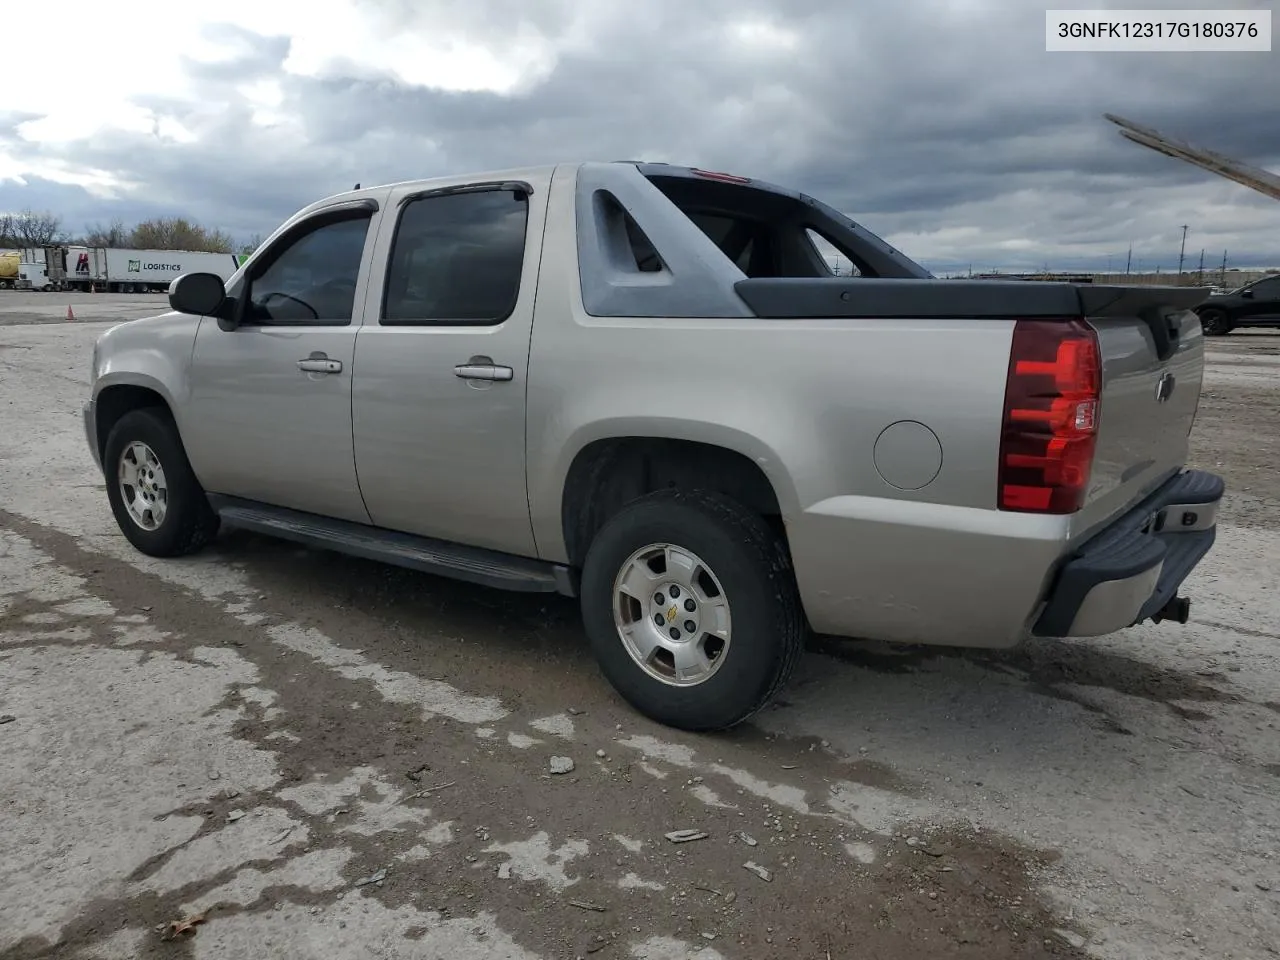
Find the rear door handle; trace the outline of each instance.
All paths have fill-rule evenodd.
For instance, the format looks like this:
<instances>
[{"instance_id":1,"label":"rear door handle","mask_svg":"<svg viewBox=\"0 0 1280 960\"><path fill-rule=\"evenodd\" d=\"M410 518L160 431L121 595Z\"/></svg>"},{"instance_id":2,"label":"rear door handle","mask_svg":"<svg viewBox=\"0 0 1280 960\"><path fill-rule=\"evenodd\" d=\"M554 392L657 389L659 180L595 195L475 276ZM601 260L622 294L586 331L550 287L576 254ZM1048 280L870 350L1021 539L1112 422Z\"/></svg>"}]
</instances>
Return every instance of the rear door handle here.
<instances>
[{"instance_id":1,"label":"rear door handle","mask_svg":"<svg viewBox=\"0 0 1280 960\"><path fill-rule=\"evenodd\" d=\"M514 372L511 367L489 363L489 364L468 363L455 366L455 375L464 380L510 381L513 379Z\"/></svg>"},{"instance_id":2,"label":"rear door handle","mask_svg":"<svg viewBox=\"0 0 1280 960\"><path fill-rule=\"evenodd\" d=\"M326 373L339 373L342 369L341 361L320 357L313 357L296 361L299 369L307 372Z\"/></svg>"}]
</instances>

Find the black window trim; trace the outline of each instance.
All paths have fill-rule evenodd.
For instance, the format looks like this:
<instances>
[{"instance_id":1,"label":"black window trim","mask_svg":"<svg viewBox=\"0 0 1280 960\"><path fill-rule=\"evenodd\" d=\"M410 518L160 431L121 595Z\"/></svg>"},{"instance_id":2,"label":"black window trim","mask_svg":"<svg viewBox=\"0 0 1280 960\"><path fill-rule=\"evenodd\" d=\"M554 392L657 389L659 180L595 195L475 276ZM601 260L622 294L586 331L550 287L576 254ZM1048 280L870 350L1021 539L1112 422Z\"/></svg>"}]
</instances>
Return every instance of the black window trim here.
<instances>
[{"instance_id":1,"label":"black window trim","mask_svg":"<svg viewBox=\"0 0 1280 960\"><path fill-rule=\"evenodd\" d=\"M384 327L476 327L497 326L507 321L514 313L525 283L523 260L528 251L528 230L530 207L526 207L525 234L522 245L522 264L520 281L510 307L500 318L479 320L450 318L392 319L386 317L395 248L403 218L411 202L466 193L499 192L524 193L527 205L534 193L532 186L525 181L513 180L495 180L424 189L407 194L399 200L396 220L386 260L377 325Z\"/></svg>"},{"instance_id":2,"label":"black window trim","mask_svg":"<svg viewBox=\"0 0 1280 960\"><path fill-rule=\"evenodd\" d=\"M332 224L362 219L367 220L365 241L361 254L361 268L369 247L368 227L381 207L375 198L367 197L339 203L318 210L294 223L271 244L249 267L242 280L243 286L237 291L233 308L236 327L348 327L354 325L357 311L363 306L353 300L352 316L345 321L330 319L274 320L261 321L247 318L247 307L253 284L268 269L301 237Z\"/></svg>"}]
</instances>

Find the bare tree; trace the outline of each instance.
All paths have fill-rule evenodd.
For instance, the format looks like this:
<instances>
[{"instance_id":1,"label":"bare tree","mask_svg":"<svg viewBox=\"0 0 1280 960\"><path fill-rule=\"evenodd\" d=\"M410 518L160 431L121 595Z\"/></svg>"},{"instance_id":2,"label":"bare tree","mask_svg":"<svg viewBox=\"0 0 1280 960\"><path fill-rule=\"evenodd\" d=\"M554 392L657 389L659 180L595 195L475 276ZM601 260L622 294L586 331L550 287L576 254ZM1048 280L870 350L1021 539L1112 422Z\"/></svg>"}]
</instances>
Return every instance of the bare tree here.
<instances>
[{"instance_id":1,"label":"bare tree","mask_svg":"<svg viewBox=\"0 0 1280 960\"><path fill-rule=\"evenodd\" d=\"M99 247L122 248L128 246L131 240L132 230L126 228L122 220L117 218L108 225L96 224L86 226L84 241L85 246Z\"/></svg>"},{"instance_id":2,"label":"bare tree","mask_svg":"<svg viewBox=\"0 0 1280 960\"><path fill-rule=\"evenodd\" d=\"M239 252L242 256L247 256L252 254L261 246L264 241L263 237L259 232L250 237L248 241L241 245Z\"/></svg>"},{"instance_id":3,"label":"bare tree","mask_svg":"<svg viewBox=\"0 0 1280 960\"><path fill-rule=\"evenodd\" d=\"M14 229L21 246L36 247L50 245L64 236L60 218L49 212L37 213L28 208L14 216Z\"/></svg>"},{"instance_id":4,"label":"bare tree","mask_svg":"<svg viewBox=\"0 0 1280 960\"><path fill-rule=\"evenodd\" d=\"M185 250L224 253L232 253L235 243L228 234L221 230L206 228L180 217L147 220L134 227L127 246L139 249Z\"/></svg>"},{"instance_id":5,"label":"bare tree","mask_svg":"<svg viewBox=\"0 0 1280 960\"><path fill-rule=\"evenodd\" d=\"M262 243L262 236L256 235L246 244L238 244L226 231L202 226L182 217L149 219L128 228L122 219L116 218L106 224L100 223L88 224L80 242L87 246L120 248L182 250L223 253L241 252L250 253ZM73 242L63 227L59 217L48 211L39 213L26 209L17 213L0 213L0 248L35 247Z\"/></svg>"}]
</instances>

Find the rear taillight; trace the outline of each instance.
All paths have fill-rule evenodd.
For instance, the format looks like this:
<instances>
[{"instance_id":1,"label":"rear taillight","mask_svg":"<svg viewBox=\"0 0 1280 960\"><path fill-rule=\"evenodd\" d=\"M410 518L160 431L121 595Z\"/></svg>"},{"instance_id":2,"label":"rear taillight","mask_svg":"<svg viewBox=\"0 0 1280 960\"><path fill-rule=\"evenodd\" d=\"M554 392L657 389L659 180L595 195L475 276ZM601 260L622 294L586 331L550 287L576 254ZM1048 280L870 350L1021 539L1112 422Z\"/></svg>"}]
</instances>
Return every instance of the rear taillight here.
<instances>
[{"instance_id":1,"label":"rear taillight","mask_svg":"<svg viewBox=\"0 0 1280 960\"><path fill-rule=\"evenodd\" d=\"M999 505L1001 510L1054 514L1071 514L1084 504L1095 451L1101 381L1100 356L1096 333L1080 319L1016 321L1007 378L999 467Z\"/></svg>"}]
</instances>

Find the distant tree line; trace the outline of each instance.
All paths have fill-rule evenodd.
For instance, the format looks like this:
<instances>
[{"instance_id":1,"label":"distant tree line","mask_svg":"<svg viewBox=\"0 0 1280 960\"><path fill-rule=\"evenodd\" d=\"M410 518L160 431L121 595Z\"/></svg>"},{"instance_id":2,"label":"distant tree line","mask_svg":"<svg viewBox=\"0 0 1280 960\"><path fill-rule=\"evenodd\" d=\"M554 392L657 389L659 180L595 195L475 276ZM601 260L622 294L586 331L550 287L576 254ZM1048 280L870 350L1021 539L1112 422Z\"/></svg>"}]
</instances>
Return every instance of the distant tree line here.
<instances>
[{"instance_id":1,"label":"distant tree line","mask_svg":"<svg viewBox=\"0 0 1280 960\"><path fill-rule=\"evenodd\" d=\"M38 247L57 244L136 249L183 250L222 253L252 253L260 244L261 238L256 236L245 244L239 244L225 231L203 226L182 217L153 218L128 227L119 218L108 224L89 224L81 235L76 236L64 228L61 219L48 211L40 212L27 209L17 213L0 213L0 248Z\"/></svg>"},{"instance_id":2,"label":"distant tree line","mask_svg":"<svg viewBox=\"0 0 1280 960\"><path fill-rule=\"evenodd\" d=\"M42 246L57 242L64 234L60 219L47 212L38 214L29 209L17 213L0 213L0 247L23 247Z\"/></svg>"}]
</instances>

